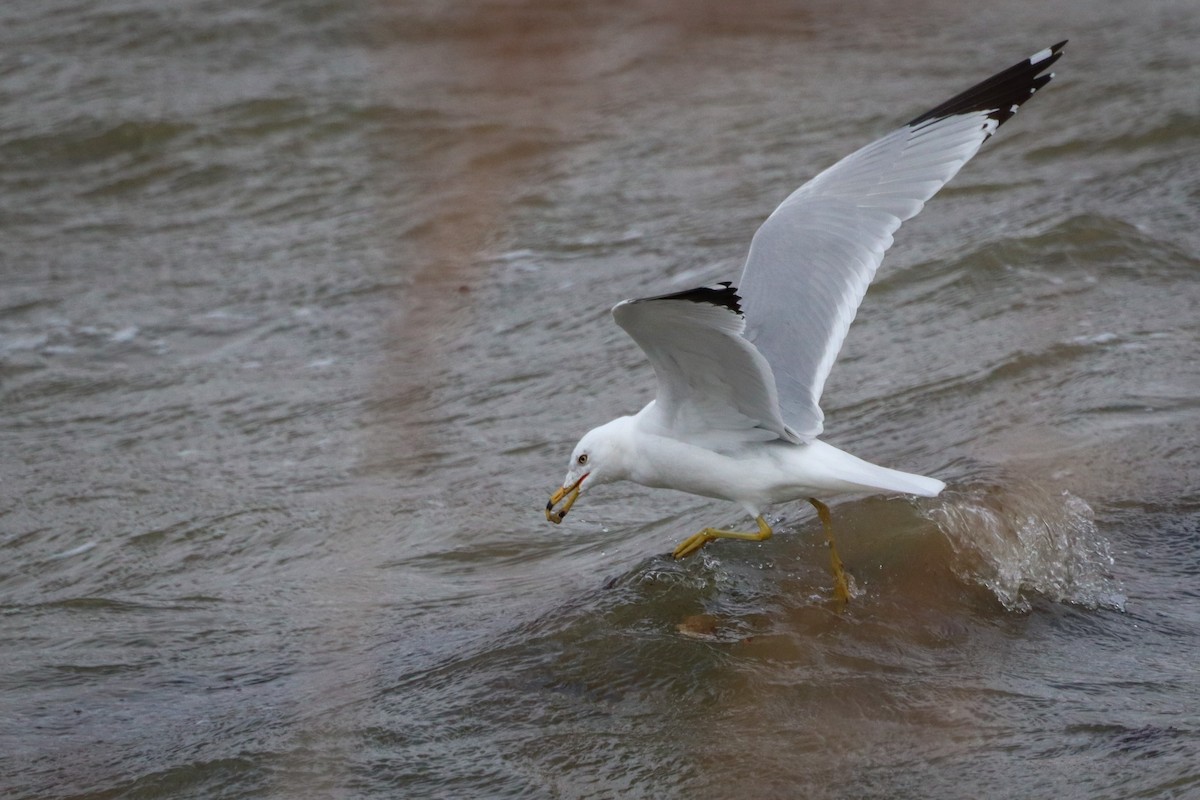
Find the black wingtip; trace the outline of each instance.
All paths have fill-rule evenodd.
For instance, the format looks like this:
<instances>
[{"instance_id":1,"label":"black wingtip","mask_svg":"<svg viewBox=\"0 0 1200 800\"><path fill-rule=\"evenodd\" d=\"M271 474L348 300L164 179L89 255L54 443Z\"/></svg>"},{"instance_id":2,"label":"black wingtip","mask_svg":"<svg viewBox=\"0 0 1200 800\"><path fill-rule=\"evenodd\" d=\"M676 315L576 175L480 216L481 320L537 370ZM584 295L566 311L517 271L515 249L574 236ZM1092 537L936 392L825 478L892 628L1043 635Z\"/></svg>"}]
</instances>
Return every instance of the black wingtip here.
<instances>
[{"instance_id":1,"label":"black wingtip","mask_svg":"<svg viewBox=\"0 0 1200 800\"><path fill-rule=\"evenodd\" d=\"M1039 52L959 94L907 123L910 128L955 115L974 112L991 111L987 116L1001 125L1014 115L1019 107L1053 78L1053 74L1042 74L1062 56L1062 50L1069 40L1064 40Z\"/></svg>"},{"instance_id":2,"label":"black wingtip","mask_svg":"<svg viewBox=\"0 0 1200 800\"><path fill-rule=\"evenodd\" d=\"M726 281L716 284L687 290L676 293L640 299L639 301L682 300L699 303L704 303L729 309L738 315L742 315L740 300L736 287L732 286L731 282Z\"/></svg>"}]
</instances>

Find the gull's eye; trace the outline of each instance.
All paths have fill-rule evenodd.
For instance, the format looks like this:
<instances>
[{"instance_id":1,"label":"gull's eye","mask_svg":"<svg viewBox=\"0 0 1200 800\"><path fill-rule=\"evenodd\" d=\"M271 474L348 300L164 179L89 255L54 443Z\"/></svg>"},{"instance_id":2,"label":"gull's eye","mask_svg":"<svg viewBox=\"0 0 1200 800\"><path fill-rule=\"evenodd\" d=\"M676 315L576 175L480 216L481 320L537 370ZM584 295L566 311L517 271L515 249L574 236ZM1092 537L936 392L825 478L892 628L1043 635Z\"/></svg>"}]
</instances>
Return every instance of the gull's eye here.
<instances>
[{"instance_id":1,"label":"gull's eye","mask_svg":"<svg viewBox=\"0 0 1200 800\"><path fill-rule=\"evenodd\" d=\"M588 461L588 454L585 453L580 455L577 459L577 463L580 465L585 465Z\"/></svg>"}]
</instances>

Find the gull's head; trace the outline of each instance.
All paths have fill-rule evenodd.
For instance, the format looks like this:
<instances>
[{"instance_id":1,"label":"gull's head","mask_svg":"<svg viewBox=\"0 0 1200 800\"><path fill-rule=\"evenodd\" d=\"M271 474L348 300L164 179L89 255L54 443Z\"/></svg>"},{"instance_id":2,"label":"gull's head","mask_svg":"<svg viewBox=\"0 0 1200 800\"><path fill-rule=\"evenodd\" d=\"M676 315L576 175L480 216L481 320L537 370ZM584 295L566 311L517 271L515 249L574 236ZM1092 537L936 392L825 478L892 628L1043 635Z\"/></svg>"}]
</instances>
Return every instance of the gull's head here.
<instances>
[{"instance_id":1,"label":"gull's head","mask_svg":"<svg viewBox=\"0 0 1200 800\"><path fill-rule=\"evenodd\" d=\"M546 519L554 523L560 523L581 494L596 485L624 479L628 472L624 461L629 448L625 446L632 418L622 417L593 429L583 436L573 450L562 486L554 492L546 506ZM562 501L562 507L555 508Z\"/></svg>"}]
</instances>

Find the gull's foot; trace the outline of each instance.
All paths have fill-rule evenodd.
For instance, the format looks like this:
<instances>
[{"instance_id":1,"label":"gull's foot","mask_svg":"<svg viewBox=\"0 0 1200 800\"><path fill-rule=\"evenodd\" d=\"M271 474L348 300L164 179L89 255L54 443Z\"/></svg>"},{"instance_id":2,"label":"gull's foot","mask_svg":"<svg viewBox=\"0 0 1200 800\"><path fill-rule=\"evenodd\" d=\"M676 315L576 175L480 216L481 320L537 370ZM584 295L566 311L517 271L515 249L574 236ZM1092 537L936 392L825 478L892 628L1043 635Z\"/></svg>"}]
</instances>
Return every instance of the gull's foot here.
<instances>
[{"instance_id":1,"label":"gull's foot","mask_svg":"<svg viewBox=\"0 0 1200 800\"><path fill-rule=\"evenodd\" d=\"M834 587L833 594L840 607L845 606L849 601L851 597L846 573L834 542L831 515L827 505L811 497L809 501L816 509L826 536L826 540L830 550L831 570L834 580Z\"/></svg>"},{"instance_id":2,"label":"gull's foot","mask_svg":"<svg viewBox=\"0 0 1200 800\"><path fill-rule=\"evenodd\" d=\"M842 606L848 603L851 597L847 576L835 545L831 538L829 542L831 562L831 569L834 580L833 594L836 601Z\"/></svg>"},{"instance_id":3,"label":"gull's foot","mask_svg":"<svg viewBox=\"0 0 1200 800\"><path fill-rule=\"evenodd\" d=\"M673 552L674 559L681 559L700 549L710 541L720 537L716 536L717 531L711 528L707 528L689 537L679 544Z\"/></svg>"},{"instance_id":4,"label":"gull's foot","mask_svg":"<svg viewBox=\"0 0 1200 800\"><path fill-rule=\"evenodd\" d=\"M759 532L748 532L730 531L712 528L706 528L681 542L673 552L674 558L680 559L698 550L710 541L720 538L728 538L752 541L762 541L772 536L772 530L761 515L755 519L759 527Z\"/></svg>"}]
</instances>

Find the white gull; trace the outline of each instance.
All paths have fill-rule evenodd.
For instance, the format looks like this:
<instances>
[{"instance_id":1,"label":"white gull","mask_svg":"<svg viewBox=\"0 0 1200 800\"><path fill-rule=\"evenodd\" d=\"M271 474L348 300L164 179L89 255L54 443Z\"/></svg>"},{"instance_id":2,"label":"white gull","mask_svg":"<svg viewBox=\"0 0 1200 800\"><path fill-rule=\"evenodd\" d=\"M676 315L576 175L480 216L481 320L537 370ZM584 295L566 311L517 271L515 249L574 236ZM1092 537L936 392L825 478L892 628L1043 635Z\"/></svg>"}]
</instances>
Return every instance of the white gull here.
<instances>
[{"instance_id":1,"label":"white gull","mask_svg":"<svg viewBox=\"0 0 1200 800\"><path fill-rule=\"evenodd\" d=\"M818 499L846 493L895 493L935 497L946 485L941 481L872 464L818 440L824 422L818 399L864 294L902 222L912 217L1053 74L1045 71L1061 56L1064 40L966 90L833 165L789 195L756 232L737 289L728 282L667 295L622 301L612 309L613 317L644 351L657 376L657 397L635 415L619 417L586 433L572 451L566 478L545 507L547 520L560 523L580 495L597 485L622 480L736 502L757 522L757 532L705 529L684 540L673 552L680 559L718 537L762 541L773 532L761 514L768 505L804 498L817 507L830 547L837 599L849 599L847 581L833 541L829 509Z\"/></svg>"}]
</instances>

